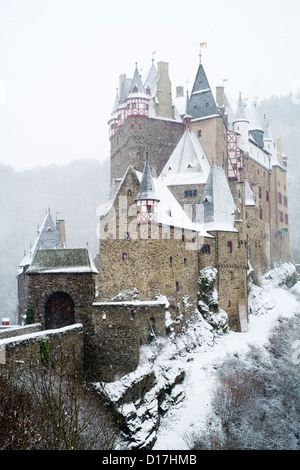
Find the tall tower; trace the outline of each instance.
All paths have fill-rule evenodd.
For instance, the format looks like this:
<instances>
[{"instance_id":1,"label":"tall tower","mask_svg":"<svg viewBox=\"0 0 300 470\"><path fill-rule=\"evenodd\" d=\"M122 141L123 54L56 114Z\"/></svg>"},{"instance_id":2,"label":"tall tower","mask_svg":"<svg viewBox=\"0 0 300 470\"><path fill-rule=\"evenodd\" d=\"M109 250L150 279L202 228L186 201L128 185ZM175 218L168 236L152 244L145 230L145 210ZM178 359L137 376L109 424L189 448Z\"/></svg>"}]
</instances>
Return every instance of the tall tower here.
<instances>
[{"instance_id":1,"label":"tall tower","mask_svg":"<svg viewBox=\"0 0 300 470\"><path fill-rule=\"evenodd\" d=\"M112 113L108 122L109 126L111 165L111 179L119 179L123 177L128 167L132 166L138 171L143 172L145 153L151 149L151 162L158 175L161 170L183 134L183 121L173 106L170 81L167 63L159 62L157 71L152 60L151 67L145 79L141 78L137 65L132 79L123 74L120 76L119 89L116 95Z\"/></svg>"},{"instance_id":2,"label":"tall tower","mask_svg":"<svg viewBox=\"0 0 300 470\"><path fill-rule=\"evenodd\" d=\"M202 144L210 164L214 161L216 165L226 170L226 146L227 142L226 127L224 120L217 106L211 89L202 63L200 62L196 75L190 98L190 112L192 116L191 125L192 130L196 132Z\"/></svg>"}]
</instances>

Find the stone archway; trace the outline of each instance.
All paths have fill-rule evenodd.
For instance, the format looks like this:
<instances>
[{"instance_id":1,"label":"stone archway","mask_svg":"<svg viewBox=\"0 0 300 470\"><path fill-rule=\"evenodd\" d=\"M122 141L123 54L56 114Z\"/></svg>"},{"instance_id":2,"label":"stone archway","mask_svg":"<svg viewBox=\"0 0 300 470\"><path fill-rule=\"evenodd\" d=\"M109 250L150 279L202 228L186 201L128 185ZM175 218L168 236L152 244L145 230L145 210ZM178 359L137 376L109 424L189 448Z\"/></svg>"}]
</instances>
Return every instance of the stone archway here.
<instances>
[{"instance_id":1,"label":"stone archway","mask_svg":"<svg viewBox=\"0 0 300 470\"><path fill-rule=\"evenodd\" d=\"M48 298L45 304L45 325L46 329L60 328L65 326L70 325L75 323L75 311L74 302L71 296L63 291L58 291L51 294Z\"/></svg>"}]
</instances>

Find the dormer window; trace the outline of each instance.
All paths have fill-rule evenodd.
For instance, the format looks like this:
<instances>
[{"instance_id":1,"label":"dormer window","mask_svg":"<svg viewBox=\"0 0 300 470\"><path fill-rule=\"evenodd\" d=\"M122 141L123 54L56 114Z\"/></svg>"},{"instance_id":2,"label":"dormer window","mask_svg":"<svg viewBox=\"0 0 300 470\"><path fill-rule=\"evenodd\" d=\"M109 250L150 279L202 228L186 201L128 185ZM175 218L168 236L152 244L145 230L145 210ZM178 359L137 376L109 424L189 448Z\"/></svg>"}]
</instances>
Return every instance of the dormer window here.
<instances>
[{"instance_id":1,"label":"dormer window","mask_svg":"<svg viewBox=\"0 0 300 470\"><path fill-rule=\"evenodd\" d=\"M150 95L150 88L149 85L146 89L146 94Z\"/></svg>"},{"instance_id":2,"label":"dormer window","mask_svg":"<svg viewBox=\"0 0 300 470\"><path fill-rule=\"evenodd\" d=\"M133 93L137 93L138 91L138 87L135 85L133 89Z\"/></svg>"}]
</instances>

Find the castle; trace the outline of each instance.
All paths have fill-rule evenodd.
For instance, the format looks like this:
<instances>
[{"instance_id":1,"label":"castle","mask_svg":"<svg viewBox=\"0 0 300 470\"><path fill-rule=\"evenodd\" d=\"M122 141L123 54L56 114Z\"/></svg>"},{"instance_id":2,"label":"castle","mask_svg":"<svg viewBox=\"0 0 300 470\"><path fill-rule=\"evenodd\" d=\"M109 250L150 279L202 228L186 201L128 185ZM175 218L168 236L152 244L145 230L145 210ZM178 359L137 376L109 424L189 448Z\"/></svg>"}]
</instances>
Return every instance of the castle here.
<instances>
[{"instance_id":1,"label":"castle","mask_svg":"<svg viewBox=\"0 0 300 470\"><path fill-rule=\"evenodd\" d=\"M54 224L48 211L31 253L21 263L18 275L20 319L26 312L48 329L80 322L84 327L84 355L92 376L109 382L133 370L138 364L140 346L158 336L180 331L193 317L199 301L199 273L206 268L214 268L216 273L214 286L218 297L218 307L227 313L229 328L239 332L247 329L248 307L247 302L249 274L261 275L278 263L289 261L288 204L286 182L287 162L280 140L273 141L267 121L260 123L255 104L247 107L240 94L235 110L230 104L223 87L217 87L215 99L200 59L191 93L178 86L174 99L167 63L159 62L156 69L153 59L149 72L142 78L136 65L132 79L122 74L109 123L111 183L110 199L103 205L99 225L100 246L96 262L92 260L87 249L66 249L63 220Z\"/></svg>"}]
</instances>

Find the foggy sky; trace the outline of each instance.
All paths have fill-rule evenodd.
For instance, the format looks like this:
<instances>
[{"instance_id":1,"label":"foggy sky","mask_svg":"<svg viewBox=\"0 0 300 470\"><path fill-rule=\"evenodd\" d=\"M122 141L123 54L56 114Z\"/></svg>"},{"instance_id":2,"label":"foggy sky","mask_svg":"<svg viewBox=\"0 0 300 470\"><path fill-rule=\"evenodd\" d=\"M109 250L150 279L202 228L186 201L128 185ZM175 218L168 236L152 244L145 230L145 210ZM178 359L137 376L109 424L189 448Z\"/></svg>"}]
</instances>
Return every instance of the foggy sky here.
<instances>
[{"instance_id":1,"label":"foggy sky","mask_svg":"<svg viewBox=\"0 0 300 470\"><path fill-rule=\"evenodd\" d=\"M83 158L94 158L102 160L109 155L108 122L112 108L120 74L133 75L136 61L142 74L151 66L152 52L155 62L168 61L173 90L180 84L191 89L199 61L199 42L207 42L207 48L202 50L202 62L213 90L226 78L226 92L235 99L240 91L248 99L269 97L273 95L286 95L300 83L300 62L298 56L300 43L299 32L300 0L210 0L160 1L142 2L135 0L108 2L100 0L0 0L0 161L17 169L30 168L37 165L60 164Z\"/></svg>"}]
</instances>

